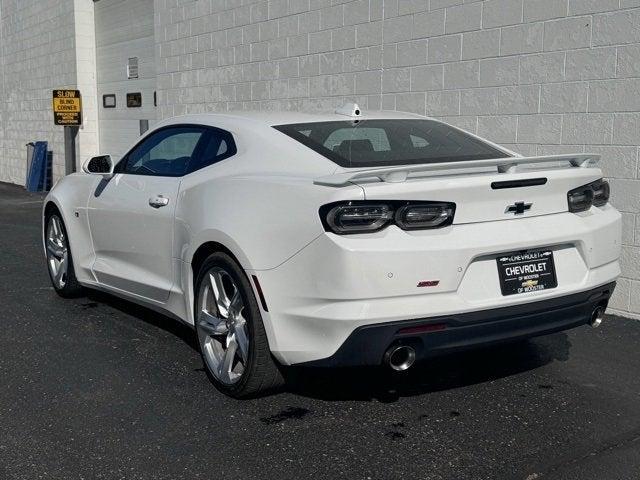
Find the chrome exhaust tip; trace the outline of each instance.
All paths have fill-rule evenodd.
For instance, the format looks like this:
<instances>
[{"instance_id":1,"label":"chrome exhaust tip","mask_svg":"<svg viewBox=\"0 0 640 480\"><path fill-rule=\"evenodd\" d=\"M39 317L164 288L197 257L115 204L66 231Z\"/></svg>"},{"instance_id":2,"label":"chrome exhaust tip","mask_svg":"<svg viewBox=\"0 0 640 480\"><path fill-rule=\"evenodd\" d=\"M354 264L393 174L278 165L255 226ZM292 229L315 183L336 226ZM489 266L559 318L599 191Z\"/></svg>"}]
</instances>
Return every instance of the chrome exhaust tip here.
<instances>
[{"instance_id":1,"label":"chrome exhaust tip","mask_svg":"<svg viewBox=\"0 0 640 480\"><path fill-rule=\"evenodd\" d=\"M596 307L592 313L589 323L591 327L595 328L599 327L602 323L606 309L606 305L600 305Z\"/></svg>"},{"instance_id":2,"label":"chrome exhaust tip","mask_svg":"<svg viewBox=\"0 0 640 480\"><path fill-rule=\"evenodd\" d=\"M404 371L410 368L415 363L416 355L414 348L404 345L397 345L389 348L385 354L385 362L392 369L396 371Z\"/></svg>"}]
</instances>

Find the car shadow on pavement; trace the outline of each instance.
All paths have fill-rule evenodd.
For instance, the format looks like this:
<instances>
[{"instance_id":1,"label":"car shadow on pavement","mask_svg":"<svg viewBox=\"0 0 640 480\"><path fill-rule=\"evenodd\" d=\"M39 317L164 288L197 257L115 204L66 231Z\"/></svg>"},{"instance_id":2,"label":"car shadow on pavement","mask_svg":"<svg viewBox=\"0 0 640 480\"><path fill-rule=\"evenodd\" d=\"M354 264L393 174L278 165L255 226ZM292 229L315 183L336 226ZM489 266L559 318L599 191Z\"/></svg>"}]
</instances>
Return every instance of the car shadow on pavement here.
<instances>
[{"instance_id":1,"label":"car shadow on pavement","mask_svg":"<svg viewBox=\"0 0 640 480\"><path fill-rule=\"evenodd\" d=\"M393 402L402 397L413 396L439 391L448 390L495 380L538 368L554 361L564 361L568 360L571 344L565 332L548 336L453 354L426 360L401 373L391 371L388 367L336 368L289 367L283 369L287 383L286 391L301 396L329 401L368 401ZM109 294L90 289L87 293L88 304L103 304L141 320L145 324L165 331L179 338L195 351L199 351L195 334L192 327L155 311Z\"/></svg>"},{"instance_id":2,"label":"car shadow on pavement","mask_svg":"<svg viewBox=\"0 0 640 480\"><path fill-rule=\"evenodd\" d=\"M365 368L341 369L297 368L288 371L289 391L303 396L330 401L340 401L351 400L393 402L402 397L421 395L427 393L453 389L491 381L539 368L554 361L564 361L568 360L571 344L566 333L558 333L546 337L442 356L423 361L405 372L397 373L384 366Z\"/></svg>"},{"instance_id":3,"label":"car shadow on pavement","mask_svg":"<svg viewBox=\"0 0 640 480\"><path fill-rule=\"evenodd\" d=\"M91 302L98 304L104 304L125 314L135 317L152 326L165 331L178 337L194 350L199 351L195 334L194 329L189 325L148 308L131 302L113 295L96 290L87 290L87 299Z\"/></svg>"}]
</instances>

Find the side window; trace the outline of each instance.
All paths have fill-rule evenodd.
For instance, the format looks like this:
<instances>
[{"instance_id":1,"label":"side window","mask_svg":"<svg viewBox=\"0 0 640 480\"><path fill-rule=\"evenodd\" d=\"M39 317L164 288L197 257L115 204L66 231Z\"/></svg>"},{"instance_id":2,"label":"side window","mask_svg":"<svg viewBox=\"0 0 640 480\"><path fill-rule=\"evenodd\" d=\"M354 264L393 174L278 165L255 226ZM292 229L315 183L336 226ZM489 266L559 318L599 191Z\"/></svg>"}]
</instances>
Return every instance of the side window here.
<instances>
[{"instance_id":1,"label":"side window","mask_svg":"<svg viewBox=\"0 0 640 480\"><path fill-rule=\"evenodd\" d=\"M233 137L231 133L220 129L209 127L202 143L200 153L197 158L189 165L188 173L196 171L211 165L234 155L237 151Z\"/></svg>"},{"instance_id":2,"label":"side window","mask_svg":"<svg viewBox=\"0 0 640 480\"><path fill-rule=\"evenodd\" d=\"M200 142L208 131L203 127L195 127L186 126L163 129L151 135L138 145L126 156L118 170L123 173L157 176L182 176L190 170L190 165L197 161L199 157L198 152Z\"/></svg>"}]
</instances>

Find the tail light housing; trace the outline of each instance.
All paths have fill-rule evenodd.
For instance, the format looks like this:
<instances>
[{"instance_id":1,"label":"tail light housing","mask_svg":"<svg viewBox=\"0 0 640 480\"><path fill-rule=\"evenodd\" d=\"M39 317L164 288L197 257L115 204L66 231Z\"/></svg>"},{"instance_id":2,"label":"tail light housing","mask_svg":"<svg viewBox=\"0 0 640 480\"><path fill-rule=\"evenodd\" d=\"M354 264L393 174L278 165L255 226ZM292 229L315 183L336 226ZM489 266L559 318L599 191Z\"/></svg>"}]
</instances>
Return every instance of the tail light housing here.
<instances>
[{"instance_id":1,"label":"tail light housing","mask_svg":"<svg viewBox=\"0 0 640 480\"><path fill-rule=\"evenodd\" d=\"M382 230L390 225L395 225L404 230L417 230L441 228L452 224L455 212L455 204L447 202L399 201L349 201L329 204L320 208L320 218L326 230L340 235L362 233L369 233Z\"/></svg>"},{"instance_id":2,"label":"tail light housing","mask_svg":"<svg viewBox=\"0 0 640 480\"><path fill-rule=\"evenodd\" d=\"M610 187L608 182L602 178L596 181L576 188L569 191L567 196L569 211L575 213L589 210L592 206L601 207L607 204L610 196Z\"/></svg>"}]
</instances>

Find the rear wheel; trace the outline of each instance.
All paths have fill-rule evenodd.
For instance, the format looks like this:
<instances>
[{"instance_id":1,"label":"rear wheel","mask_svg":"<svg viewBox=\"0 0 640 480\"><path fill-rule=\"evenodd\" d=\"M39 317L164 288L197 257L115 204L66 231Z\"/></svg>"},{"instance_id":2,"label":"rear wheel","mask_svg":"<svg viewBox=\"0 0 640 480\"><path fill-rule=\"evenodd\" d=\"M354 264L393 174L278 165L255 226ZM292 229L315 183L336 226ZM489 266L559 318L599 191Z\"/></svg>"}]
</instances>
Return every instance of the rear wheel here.
<instances>
[{"instance_id":1,"label":"rear wheel","mask_svg":"<svg viewBox=\"0 0 640 480\"><path fill-rule=\"evenodd\" d=\"M224 253L214 253L205 260L196 281L196 298L195 305L196 329L201 353L206 370L211 381L221 392L236 398L246 398L275 389L283 384L283 378L271 354L258 305L246 275L233 259Z\"/></svg>"},{"instance_id":2,"label":"rear wheel","mask_svg":"<svg viewBox=\"0 0 640 480\"><path fill-rule=\"evenodd\" d=\"M52 284L56 292L61 296L66 298L70 298L78 296L82 293L82 287L77 281L74 270L71 252L69 245L67 233L64 223L58 213L53 213L47 217L46 221L45 238L45 245L48 270Z\"/></svg>"}]
</instances>

